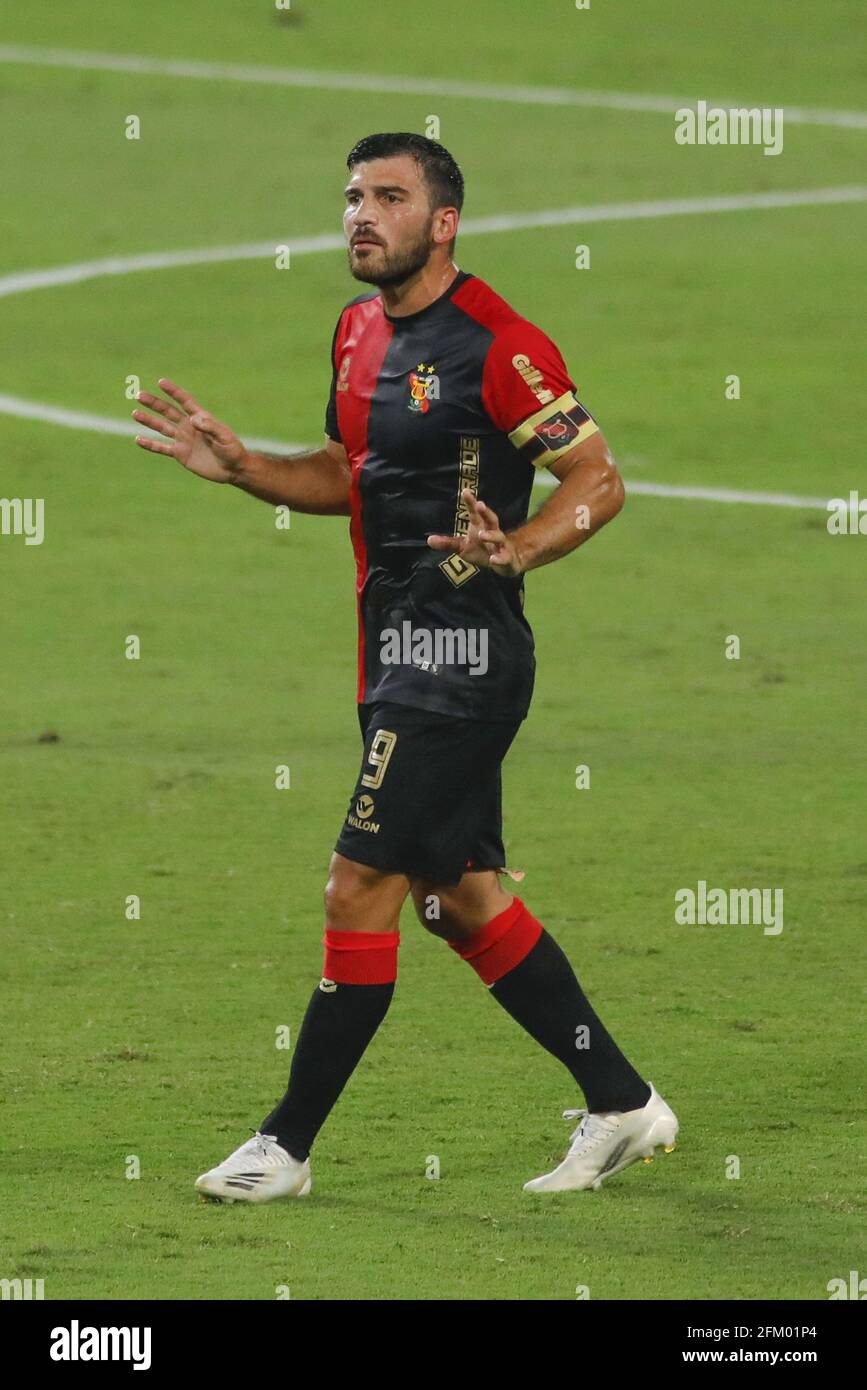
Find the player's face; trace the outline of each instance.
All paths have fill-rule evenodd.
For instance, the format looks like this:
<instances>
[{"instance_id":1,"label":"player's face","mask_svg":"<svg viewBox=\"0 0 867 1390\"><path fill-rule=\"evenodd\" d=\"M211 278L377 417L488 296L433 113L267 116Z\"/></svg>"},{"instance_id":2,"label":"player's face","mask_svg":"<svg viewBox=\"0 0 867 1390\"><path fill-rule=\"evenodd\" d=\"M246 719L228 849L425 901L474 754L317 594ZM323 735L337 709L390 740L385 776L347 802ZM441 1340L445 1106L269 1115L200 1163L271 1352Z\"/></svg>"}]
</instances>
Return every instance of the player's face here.
<instances>
[{"instance_id":1,"label":"player's face","mask_svg":"<svg viewBox=\"0 0 867 1390\"><path fill-rule=\"evenodd\" d=\"M435 245L432 235L434 216L430 209L428 191L419 166L411 156L402 155L362 162L354 167L346 190L347 205L344 214L344 228L348 242L349 271L358 280L379 286L401 283L423 268Z\"/></svg>"}]
</instances>

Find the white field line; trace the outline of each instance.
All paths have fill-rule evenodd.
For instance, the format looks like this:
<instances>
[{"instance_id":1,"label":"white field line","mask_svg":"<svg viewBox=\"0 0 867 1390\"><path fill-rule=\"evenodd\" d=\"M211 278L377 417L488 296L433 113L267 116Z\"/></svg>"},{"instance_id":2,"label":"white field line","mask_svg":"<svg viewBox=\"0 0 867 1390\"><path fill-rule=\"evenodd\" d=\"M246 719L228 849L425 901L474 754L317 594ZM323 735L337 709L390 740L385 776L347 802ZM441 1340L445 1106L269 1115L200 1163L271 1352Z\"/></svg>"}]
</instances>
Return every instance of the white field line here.
<instances>
[{"instance_id":1,"label":"white field line","mask_svg":"<svg viewBox=\"0 0 867 1390\"><path fill-rule=\"evenodd\" d=\"M859 203L867 201L867 186L852 186L580 206L509 214L493 214L460 222L461 237L560 226L584 226L595 223L647 220L676 216ZM0 297L41 289L79 283L108 276L244 260L274 259L276 245L288 245L290 256L345 249L345 239L341 233L326 233L297 239L275 239L271 241L119 256L32 271L16 272L0 277Z\"/></svg>"},{"instance_id":2,"label":"white field line","mask_svg":"<svg viewBox=\"0 0 867 1390\"><path fill-rule=\"evenodd\" d=\"M51 406L0 393L0 414L25 419L50 423L58 426L110 435L133 437L137 435L155 438L162 438L157 432L144 428L131 418L127 420L101 416L92 413ZM290 443L258 437L248 437L245 442L254 449L275 454L288 454L301 452L310 447L299 443ZM130 401L130 409L139 408L134 402Z\"/></svg>"},{"instance_id":3,"label":"white field line","mask_svg":"<svg viewBox=\"0 0 867 1390\"><path fill-rule=\"evenodd\" d=\"M53 407L0 393L0 413L74 429L119 436L132 437L138 434L159 438L157 433L143 428L134 421L105 417L94 414ZM741 491L701 487L673 486L643 482L627 482L627 491L632 494L687 500L753 504L790 508L823 509L827 508L827 499L774 493ZM280 455L287 455L302 451L310 445L246 436L247 445L255 449ZM553 487L556 481L553 476L540 470L535 481L543 487Z\"/></svg>"},{"instance_id":4,"label":"white field line","mask_svg":"<svg viewBox=\"0 0 867 1390\"><path fill-rule=\"evenodd\" d=\"M682 500L693 500L732 504L737 503L801 509L826 509L829 499L780 493L747 491L695 486L682 486L633 481L625 479L626 493ZM536 481L540 486L553 487L556 480L550 473L540 473Z\"/></svg>"},{"instance_id":5,"label":"white field line","mask_svg":"<svg viewBox=\"0 0 867 1390\"><path fill-rule=\"evenodd\" d=\"M477 83L169 60L0 44L0 62L321 89L452 96L465 99L671 114L678 108L694 104L690 99L550 88L517 87ZM630 220L727 211L867 201L867 187L854 187L601 205L468 219L460 228L463 236L578 223ZM138 271L271 257L276 241L111 258L0 277L0 296ZM0 395L0 413L94 432L131 437L142 430L134 423ZM805 508L826 507L825 499L635 482L628 485L631 493L670 498ZM785 107L785 120L796 123L867 129L867 114ZM323 234L286 243L295 254L342 249L345 240L339 234ZM288 454L305 446L260 438L249 438L252 448ZM545 473L537 481L551 487L555 480Z\"/></svg>"},{"instance_id":6,"label":"white field line","mask_svg":"<svg viewBox=\"0 0 867 1390\"><path fill-rule=\"evenodd\" d=\"M227 81L309 89L438 96L512 104L586 108L673 115L677 109L695 106L698 98L644 95L629 93L484 83L458 80L273 67L46 48L0 44L0 62L178 78ZM785 122L867 130L867 113L784 106ZM708 105L742 109L744 102L708 100Z\"/></svg>"}]
</instances>

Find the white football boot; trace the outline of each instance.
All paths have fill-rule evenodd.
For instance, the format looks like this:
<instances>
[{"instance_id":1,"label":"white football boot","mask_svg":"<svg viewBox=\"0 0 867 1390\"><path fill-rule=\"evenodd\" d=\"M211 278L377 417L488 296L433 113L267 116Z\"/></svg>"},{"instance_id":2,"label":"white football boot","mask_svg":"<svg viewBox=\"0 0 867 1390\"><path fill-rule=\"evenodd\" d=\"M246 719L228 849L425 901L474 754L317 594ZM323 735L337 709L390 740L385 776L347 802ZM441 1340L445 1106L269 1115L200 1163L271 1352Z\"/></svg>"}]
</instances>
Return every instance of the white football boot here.
<instances>
[{"instance_id":1,"label":"white football boot","mask_svg":"<svg viewBox=\"0 0 867 1390\"><path fill-rule=\"evenodd\" d=\"M195 1188L205 1197L215 1198L227 1203L242 1201L259 1203L276 1199L307 1195L311 1188L311 1175L309 1159L301 1162L292 1157L277 1141L275 1136L257 1133L220 1164L202 1175L195 1181Z\"/></svg>"},{"instance_id":2,"label":"white football boot","mask_svg":"<svg viewBox=\"0 0 867 1390\"><path fill-rule=\"evenodd\" d=\"M599 1189L603 1181L641 1158L648 1162L652 1162L655 1146L662 1144L666 1153L673 1151L679 1127L677 1117L651 1084L651 1096L643 1108L622 1112L590 1113L585 1110L566 1110L563 1118L584 1117L571 1136L571 1145L565 1159L555 1170L524 1184L524 1192L548 1192L590 1188Z\"/></svg>"}]
</instances>

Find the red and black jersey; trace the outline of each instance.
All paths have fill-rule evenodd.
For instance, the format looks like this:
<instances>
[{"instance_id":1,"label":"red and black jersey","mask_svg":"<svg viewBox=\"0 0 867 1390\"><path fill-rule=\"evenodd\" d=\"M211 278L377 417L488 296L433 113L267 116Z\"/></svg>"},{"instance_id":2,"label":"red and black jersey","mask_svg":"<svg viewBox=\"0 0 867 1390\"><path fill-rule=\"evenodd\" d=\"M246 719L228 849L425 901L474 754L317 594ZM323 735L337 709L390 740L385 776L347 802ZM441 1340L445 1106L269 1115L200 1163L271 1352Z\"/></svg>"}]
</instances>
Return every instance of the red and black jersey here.
<instances>
[{"instance_id":1,"label":"red and black jersey","mask_svg":"<svg viewBox=\"0 0 867 1390\"><path fill-rule=\"evenodd\" d=\"M535 667L532 633L523 615L523 577L503 578L426 545L429 534L460 535L468 528L468 514L459 494L467 486L495 511L505 532L526 521L534 468L553 461L599 428L575 397L575 385L555 344L476 276L460 271L445 293L421 311L400 318L387 315L378 291L357 297L342 310L334 336L332 388L326 414L326 433L344 446L351 464L351 536L356 560L359 625L358 702L388 701L458 716L488 719L524 718L531 700Z\"/></svg>"}]
</instances>

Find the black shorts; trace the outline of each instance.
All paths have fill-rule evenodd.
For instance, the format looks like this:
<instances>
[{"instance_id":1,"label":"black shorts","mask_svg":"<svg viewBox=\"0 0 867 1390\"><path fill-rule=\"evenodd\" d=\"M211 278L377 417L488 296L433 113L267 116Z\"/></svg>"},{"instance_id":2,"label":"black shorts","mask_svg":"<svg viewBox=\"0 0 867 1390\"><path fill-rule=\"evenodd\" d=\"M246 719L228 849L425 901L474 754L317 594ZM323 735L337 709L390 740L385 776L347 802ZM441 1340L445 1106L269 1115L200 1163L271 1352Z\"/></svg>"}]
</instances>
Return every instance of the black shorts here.
<instances>
[{"instance_id":1,"label":"black shorts","mask_svg":"<svg viewBox=\"0 0 867 1390\"><path fill-rule=\"evenodd\" d=\"M413 707L383 702L358 707L364 746L363 762L343 827L335 848L344 857L388 872L397 872L443 884L457 883L464 872L505 867L501 805L501 764L522 722L485 722L434 713Z\"/></svg>"}]
</instances>

